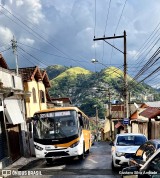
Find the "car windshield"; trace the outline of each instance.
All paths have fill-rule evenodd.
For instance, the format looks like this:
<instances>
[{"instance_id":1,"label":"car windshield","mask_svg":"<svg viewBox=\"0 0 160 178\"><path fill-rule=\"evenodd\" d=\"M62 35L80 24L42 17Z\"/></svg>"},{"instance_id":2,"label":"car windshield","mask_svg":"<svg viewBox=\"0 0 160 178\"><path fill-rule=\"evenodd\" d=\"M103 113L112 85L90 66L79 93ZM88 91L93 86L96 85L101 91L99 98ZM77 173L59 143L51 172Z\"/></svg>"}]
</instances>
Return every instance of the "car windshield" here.
<instances>
[{"instance_id":1,"label":"car windshield","mask_svg":"<svg viewBox=\"0 0 160 178\"><path fill-rule=\"evenodd\" d=\"M145 136L137 135L128 135L124 136L118 136L116 145L122 146L137 145L137 146L142 144L147 141Z\"/></svg>"}]
</instances>

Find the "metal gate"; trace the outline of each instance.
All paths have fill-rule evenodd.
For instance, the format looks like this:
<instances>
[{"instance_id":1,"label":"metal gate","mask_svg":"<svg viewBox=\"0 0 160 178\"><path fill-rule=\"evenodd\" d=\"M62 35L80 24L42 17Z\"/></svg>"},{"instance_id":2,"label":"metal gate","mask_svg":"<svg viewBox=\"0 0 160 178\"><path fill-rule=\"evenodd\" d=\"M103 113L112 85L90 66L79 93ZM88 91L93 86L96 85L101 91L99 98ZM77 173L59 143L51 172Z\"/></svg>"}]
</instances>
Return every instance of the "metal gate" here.
<instances>
[{"instance_id":1,"label":"metal gate","mask_svg":"<svg viewBox=\"0 0 160 178\"><path fill-rule=\"evenodd\" d=\"M8 129L7 128L8 132L8 138L9 142L10 154L12 161L16 161L17 159L21 157L20 148L20 137L19 132L20 128L19 130L19 125L10 125Z\"/></svg>"}]
</instances>

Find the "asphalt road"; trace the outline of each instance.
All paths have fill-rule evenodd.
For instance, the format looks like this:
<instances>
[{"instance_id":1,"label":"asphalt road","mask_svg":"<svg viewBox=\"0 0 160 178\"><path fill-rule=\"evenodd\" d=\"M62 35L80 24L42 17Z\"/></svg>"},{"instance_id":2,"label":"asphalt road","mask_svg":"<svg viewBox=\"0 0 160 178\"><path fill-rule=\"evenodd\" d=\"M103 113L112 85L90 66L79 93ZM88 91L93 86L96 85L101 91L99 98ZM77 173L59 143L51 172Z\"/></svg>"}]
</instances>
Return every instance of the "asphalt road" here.
<instances>
[{"instance_id":1,"label":"asphalt road","mask_svg":"<svg viewBox=\"0 0 160 178\"><path fill-rule=\"evenodd\" d=\"M87 155L86 155L85 159L81 161L77 158L71 159L71 158L55 160L52 165L48 165L45 160L39 160L28 165L24 166L20 173L26 174L29 176L13 176L16 177L21 177L23 178L27 177L39 178L37 177L46 178L92 178L96 177L101 178L118 178L122 177L119 174L119 170L116 171L118 172L113 172L111 168L111 154L110 150L111 148L109 144L110 143L102 142L96 142L92 147L89 154ZM34 175L28 175L30 174L36 174ZM41 176L39 175L42 174Z\"/></svg>"}]
</instances>

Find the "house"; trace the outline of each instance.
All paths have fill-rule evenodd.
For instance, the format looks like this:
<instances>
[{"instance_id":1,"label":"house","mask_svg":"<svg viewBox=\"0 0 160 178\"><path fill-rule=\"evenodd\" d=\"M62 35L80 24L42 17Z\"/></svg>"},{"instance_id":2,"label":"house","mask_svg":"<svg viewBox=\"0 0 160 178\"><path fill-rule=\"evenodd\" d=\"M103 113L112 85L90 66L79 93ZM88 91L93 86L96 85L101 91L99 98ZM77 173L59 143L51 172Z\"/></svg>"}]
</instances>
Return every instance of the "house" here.
<instances>
[{"instance_id":1,"label":"house","mask_svg":"<svg viewBox=\"0 0 160 178\"><path fill-rule=\"evenodd\" d=\"M22 76L18 74L18 75L13 71L9 70L9 69L4 59L0 53L0 169L2 169L22 156L27 156L29 153L28 143L27 136L27 129L25 121L25 108L24 99L26 94L24 91L23 87Z\"/></svg>"},{"instance_id":2,"label":"house","mask_svg":"<svg viewBox=\"0 0 160 178\"><path fill-rule=\"evenodd\" d=\"M47 103L49 99L48 88L50 88L50 84L48 76L46 72L47 71L42 70L37 66L33 67L19 68L19 72L22 76L24 91L30 93L30 96L26 97L26 101L25 99L26 105L26 112L27 110L26 117L28 118L33 117L34 113L40 110L47 109Z\"/></svg>"},{"instance_id":3,"label":"house","mask_svg":"<svg viewBox=\"0 0 160 178\"><path fill-rule=\"evenodd\" d=\"M109 114L109 107L106 113L106 116L104 128L104 134L105 140L110 140L110 139L114 140L114 139L116 135L116 134L126 131L124 130L129 130L130 133L130 126L128 125L124 125L123 121L125 117L124 114L124 104L112 104L111 106L111 110ZM136 107L134 103L130 103L129 106L129 116L130 116L136 111Z\"/></svg>"},{"instance_id":4,"label":"house","mask_svg":"<svg viewBox=\"0 0 160 178\"><path fill-rule=\"evenodd\" d=\"M48 88L50 88L50 84L48 76L45 70L40 69L38 66L33 67L19 68L19 72L22 76L24 91L29 94L25 97L25 98L26 120L27 124L28 131L29 130L29 126L30 118L33 117L34 113L38 111L47 109L49 104L51 101L48 91ZM29 134L28 138L29 140L30 153L31 155L35 155L33 140L32 135Z\"/></svg>"},{"instance_id":5,"label":"house","mask_svg":"<svg viewBox=\"0 0 160 178\"><path fill-rule=\"evenodd\" d=\"M155 138L159 138L160 135L159 130L159 121L158 116L160 116L160 109L159 111L160 105L160 101L157 101L153 102L146 102L141 105L137 110L137 111L134 112L131 117L131 129L133 133L141 133L147 136L149 138L147 139Z\"/></svg>"},{"instance_id":6,"label":"house","mask_svg":"<svg viewBox=\"0 0 160 178\"><path fill-rule=\"evenodd\" d=\"M55 105L53 106L62 106L66 107L67 106L71 106L72 102L71 102L70 98L65 97L67 98L51 98L51 102Z\"/></svg>"}]
</instances>

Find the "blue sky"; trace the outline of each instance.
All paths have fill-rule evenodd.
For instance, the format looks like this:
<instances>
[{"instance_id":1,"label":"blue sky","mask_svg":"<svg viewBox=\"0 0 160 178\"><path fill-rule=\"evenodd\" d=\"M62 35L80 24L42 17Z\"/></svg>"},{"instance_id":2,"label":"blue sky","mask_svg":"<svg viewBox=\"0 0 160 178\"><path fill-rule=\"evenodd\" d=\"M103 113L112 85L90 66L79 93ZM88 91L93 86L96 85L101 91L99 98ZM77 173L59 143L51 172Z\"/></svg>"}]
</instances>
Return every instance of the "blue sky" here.
<instances>
[{"instance_id":1,"label":"blue sky","mask_svg":"<svg viewBox=\"0 0 160 178\"><path fill-rule=\"evenodd\" d=\"M14 56L10 47L13 36L14 35L17 41L18 48L17 49L19 67L23 67L37 65L41 67L57 64L69 66L79 66L94 71L98 71L107 66L115 66L123 69L123 54L113 48L103 41L93 41L94 35L98 38L98 37L118 35L123 35L123 31L125 30L127 34L127 54L128 72L131 76L135 75L159 47L159 41L156 43L159 37L160 31L158 25L155 36L150 36L151 34L154 35L154 30L160 21L160 5L159 0L152 1L148 0L134 1L136 0L62 0L1 0L0 15L0 34L1 38L0 43L0 50L2 54L11 68L15 67L15 63ZM108 41L119 49L123 51L123 39L117 39ZM154 64L154 68L147 70L146 74L143 74L142 78L146 76L159 66L158 62ZM158 85L158 77L154 77L154 82L151 77L148 83L152 83L152 85ZM91 63L91 59L95 58L100 62L96 64ZM142 46L149 37L150 37L150 40L146 46Z\"/></svg>"}]
</instances>

